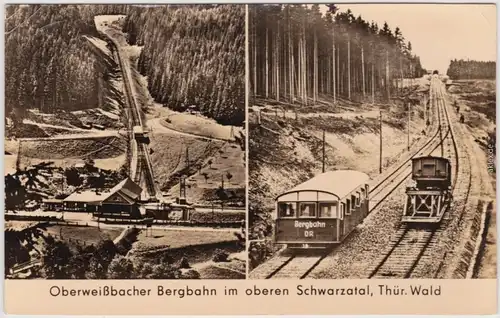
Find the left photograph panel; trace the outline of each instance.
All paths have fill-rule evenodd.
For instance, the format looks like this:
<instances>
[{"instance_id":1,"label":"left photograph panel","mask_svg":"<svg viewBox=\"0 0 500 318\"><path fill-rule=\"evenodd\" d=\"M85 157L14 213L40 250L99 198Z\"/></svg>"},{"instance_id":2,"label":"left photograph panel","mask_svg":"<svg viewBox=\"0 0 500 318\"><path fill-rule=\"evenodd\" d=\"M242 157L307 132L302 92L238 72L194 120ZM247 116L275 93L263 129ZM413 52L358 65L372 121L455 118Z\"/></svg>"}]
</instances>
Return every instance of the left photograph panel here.
<instances>
[{"instance_id":1,"label":"left photograph panel","mask_svg":"<svg viewBox=\"0 0 500 318\"><path fill-rule=\"evenodd\" d=\"M245 125L245 5L30 5L5 6L5 147L4 151L5 205L5 277L9 279L246 279L245 229L246 210Z\"/></svg>"}]
</instances>

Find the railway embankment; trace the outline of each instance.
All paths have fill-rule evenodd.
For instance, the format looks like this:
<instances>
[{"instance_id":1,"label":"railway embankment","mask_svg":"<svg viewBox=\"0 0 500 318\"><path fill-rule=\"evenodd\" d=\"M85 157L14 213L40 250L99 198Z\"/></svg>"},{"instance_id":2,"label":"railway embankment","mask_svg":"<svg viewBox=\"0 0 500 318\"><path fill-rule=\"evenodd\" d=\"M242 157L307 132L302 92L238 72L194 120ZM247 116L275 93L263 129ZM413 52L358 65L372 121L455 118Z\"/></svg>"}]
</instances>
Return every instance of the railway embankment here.
<instances>
[{"instance_id":1,"label":"railway embankment","mask_svg":"<svg viewBox=\"0 0 500 318\"><path fill-rule=\"evenodd\" d=\"M477 277L482 266L481 261L484 256L488 225L488 221L491 217L491 212L493 208L494 192L489 181L488 172L486 168L486 159L467 127L459 122L458 115L449 108L450 122L456 142L458 172L453 194L453 200L440 228L439 233L431 246L425 250L425 254L412 276L414 278L453 278L460 279ZM446 98L449 105L451 98Z\"/></svg>"},{"instance_id":2,"label":"railway embankment","mask_svg":"<svg viewBox=\"0 0 500 318\"><path fill-rule=\"evenodd\" d=\"M482 178L480 200L484 201L483 206L484 211L478 212L481 216L480 229L478 234L479 238L475 240L475 250L472 257L473 261L468 270L470 276L481 278L496 278L497 250L497 231L495 195L496 187L496 86L494 80L458 80L448 90L451 98L459 107L460 113L464 115L464 129L471 138L468 143L473 150L471 152L478 163L472 164L479 166L479 172Z\"/></svg>"},{"instance_id":3,"label":"railway embankment","mask_svg":"<svg viewBox=\"0 0 500 318\"><path fill-rule=\"evenodd\" d=\"M468 168L470 170L465 172L464 177L469 177L474 176L474 182L470 181L470 187L468 197L461 210L455 210L455 219L455 223L451 225L449 229L450 233L447 235L448 241L445 246L447 251L443 259L444 266L437 274L436 278L471 278L478 276L479 268L484 264L479 264L484 253L488 228L486 223L488 211L491 214L493 208L494 196L494 191L491 186L488 173L485 156L466 127L462 124L456 123L456 129L461 145L460 145L470 161ZM464 199L459 197L454 200Z\"/></svg>"}]
</instances>

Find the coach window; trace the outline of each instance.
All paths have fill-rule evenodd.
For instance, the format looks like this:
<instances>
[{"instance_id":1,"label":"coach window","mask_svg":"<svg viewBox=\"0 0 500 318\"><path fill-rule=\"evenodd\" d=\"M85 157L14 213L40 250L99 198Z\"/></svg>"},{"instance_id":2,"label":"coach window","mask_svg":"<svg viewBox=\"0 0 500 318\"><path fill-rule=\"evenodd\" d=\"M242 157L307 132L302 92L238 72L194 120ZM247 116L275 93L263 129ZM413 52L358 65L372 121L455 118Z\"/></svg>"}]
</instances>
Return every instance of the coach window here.
<instances>
[{"instance_id":1,"label":"coach window","mask_svg":"<svg viewBox=\"0 0 500 318\"><path fill-rule=\"evenodd\" d=\"M345 209L345 214L348 215L352 214L351 213L351 200L347 199L346 200L345 208L344 211Z\"/></svg>"},{"instance_id":2,"label":"coach window","mask_svg":"<svg viewBox=\"0 0 500 318\"><path fill-rule=\"evenodd\" d=\"M296 203L294 202L279 202L278 205L278 214L280 218L293 217L295 217L296 207Z\"/></svg>"},{"instance_id":3,"label":"coach window","mask_svg":"<svg viewBox=\"0 0 500 318\"><path fill-rule=\"evenodd\" d=\"M322 218L336 218L337 216L337 202L322 202L320 203L319 204L319 217Z\"/></svg>"},{"instance_id":4,"label":"coach window","mask_svg":"<svg viewBox=\"0 0 500 318\"><path fill-rule=\"evenodd\" d=\"M299 217L315 217L316 215L316 203L314 202L301 202L300 204Z\"/></svg>"},{"instance_id":5,"label":"coach window","mask_svg":"<svg viewBox=\"0 0 500 318\"><path fill-rule=\"evenodd\" d=\"M422 169L425 176L430 176L435 175L436 169L436 167L434 163L424 163L423 165L423 169Z\"/></svg>"},{"instance_id":6,"label":"coach window","mask_svg":"<svg viewBox=\"0 0 500 318\"><path fill-rule=\"evenodd\" d=\"M366 198L366 193L364 188L361 188L361 194L360 198L361 197L360 201L363 202L364 202L364 201Z\"/></svg>"}]
</instances>

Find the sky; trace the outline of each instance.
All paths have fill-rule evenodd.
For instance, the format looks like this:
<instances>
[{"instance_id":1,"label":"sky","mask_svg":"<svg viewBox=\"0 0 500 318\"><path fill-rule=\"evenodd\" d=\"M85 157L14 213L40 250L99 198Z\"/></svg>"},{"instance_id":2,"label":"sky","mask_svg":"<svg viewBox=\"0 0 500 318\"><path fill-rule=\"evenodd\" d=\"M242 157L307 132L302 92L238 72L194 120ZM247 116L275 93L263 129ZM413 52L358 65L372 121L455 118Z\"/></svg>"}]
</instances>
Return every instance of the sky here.
<instances>
[{"instance_id":1,"label":"sky","mask_svg":"<svg viewBox=\"0 0 500 318\"><path fill-rule=\"evenodd\" d=\"M446 73L450 60L455 59L469 59L487 61L496 61L497 50L496 37L496 9L494 4L391 4L354 4L340 3L336 5L342 13L350 8L355 16L361 15L365 21L375 21L381 28L385 20L393 31L398 25L406 41L411 41L413 53L420 57L423 68L430 70L437 70L441 73ZM322 11L326 12L326 7L321 7Z\"/></svg>"}]
</instances>

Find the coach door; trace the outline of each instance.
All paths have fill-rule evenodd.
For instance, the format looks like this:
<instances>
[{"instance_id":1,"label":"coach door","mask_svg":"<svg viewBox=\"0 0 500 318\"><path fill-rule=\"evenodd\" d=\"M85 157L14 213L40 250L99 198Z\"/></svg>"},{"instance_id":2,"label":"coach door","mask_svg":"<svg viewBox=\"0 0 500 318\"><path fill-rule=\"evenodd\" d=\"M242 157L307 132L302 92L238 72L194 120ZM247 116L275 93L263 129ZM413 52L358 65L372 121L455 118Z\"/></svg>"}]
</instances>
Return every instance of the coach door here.
<instances>
[{"instance_id":1,"label":"coach door","mask_svg":"<svg viewBox=\"0 0 500 318\"><path fill-rule=\"evenodd\" d=\"M338 236L338 241L341 241L343 238L345 231L345 220L344 220L346 208L346 205L343 201L340 206L339 223L338 221L339 226L338 231L339 235ZM347 201L349 201L348 199Z\"/></svg>"}]
</instances>

